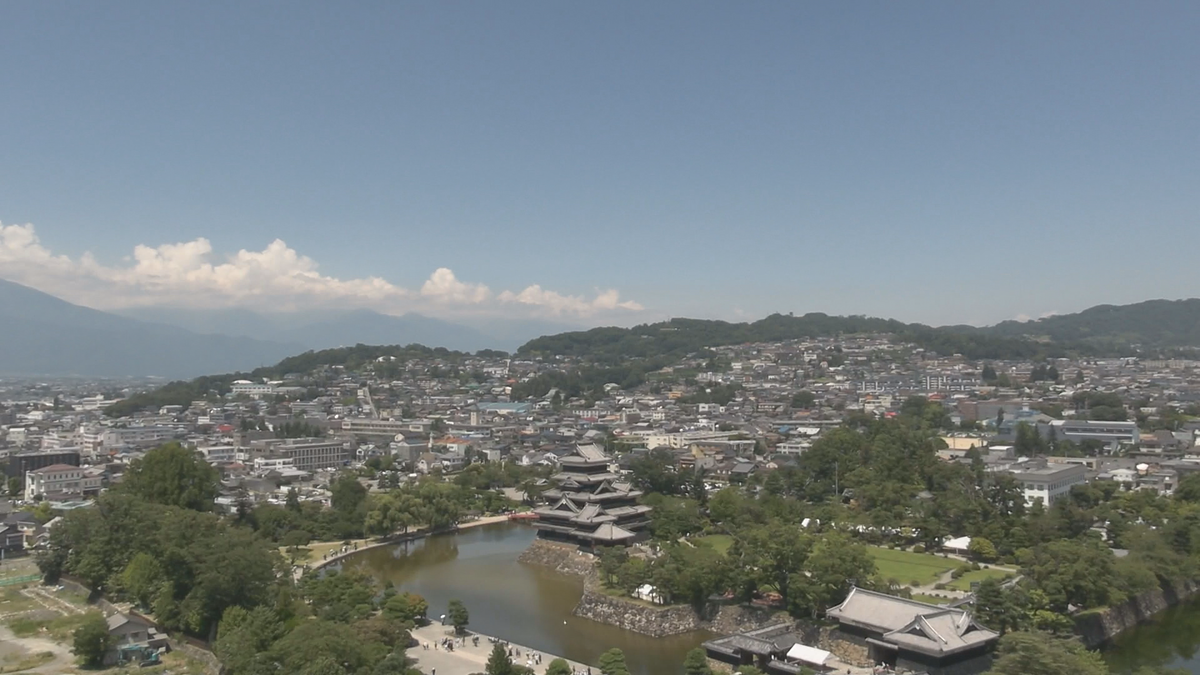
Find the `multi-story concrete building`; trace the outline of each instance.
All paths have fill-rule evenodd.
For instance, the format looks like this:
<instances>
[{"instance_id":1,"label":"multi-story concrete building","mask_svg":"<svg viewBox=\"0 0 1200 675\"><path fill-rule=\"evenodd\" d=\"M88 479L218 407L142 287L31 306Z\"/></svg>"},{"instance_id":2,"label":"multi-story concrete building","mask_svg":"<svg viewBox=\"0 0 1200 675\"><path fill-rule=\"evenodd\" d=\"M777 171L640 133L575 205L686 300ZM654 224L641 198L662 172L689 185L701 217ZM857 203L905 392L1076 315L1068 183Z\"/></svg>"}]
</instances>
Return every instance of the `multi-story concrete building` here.
<instances>
[{"instance_id":1,"label":"multi-story concrete building","mask_svg":"<svg viewBox=\"0 0 1200 675\"><path fill-rule=\"evenodd\" d=\"M76 467L80 466L80 452L76 449L61 449L51 452L20 453L9 456L5 471L9 477L18 477L24 479L26 474L31 471L59 464L64 464Z\"/></svg>"},{"instance_id":2,"label":"multi-story concrete building","mask_svg":"<svg viewBox=\"0 0 1200 675\"><path fill-rule=\"evenodd\" d=\"M393 437L403 432L416 433L428 433L432 424L427 420L383 420L367 418L347 418L342 421L342 430L349 433L365 435L387 435Z\"/></svg>"},{"instance_id":3,"label":"multi-story concrete building","mask_svg":"<svg viewBox=\"0 0 1200 675\"><path fill-rule=\"evenodd\" d=\"M247 380L239 380L232 383L231 388L231 394L235 396L242 395L258 398L266 396L270 396L276 393L276 389L275 385L268 383L258 383Z\"/></svg>"},{"instance_id":4,"label":"multi-story concrete building","mask_svg":"<svg viewBox=\"0 0 1200 675\"><path fill-rule=\"evenodd\" d=\"M1076 464L1047 464L1025 469L1014 470L1013 475L1023 490L1027 505L1032 506L1039 498L1045 507L1049 507L1056 501L1070 492L1072 486L1086 482L1086 467Z\"/></svg>"},{"instance_id":5,"label":"multi-story concrete building","mask_svg":"<svg viewBox=\"0 0 1200 675\"><path fill-rule=\"evenodd\" d=\"M273 454L292 459L296 469L304 471L313 471L318 469L342 466L352 457L348 445L339 440L310 439L290 439L271 448Z\"/></svg>"},{"instance_id":6,"label":"multi-story concrete building","mask_svg":"<svg viewBox=\"0 0 1200 675\"><path fill-rule=\"evenodd\" d=\"M1054 434L1058 440L1067 440L1077 444L1089 439L1103 443L1109 450L1115 450L1123 445L1137 445L1140 440L1137 422L1078 420L1053 420L1048 425L1048 433Z\"/></svg>"}]
</instances>

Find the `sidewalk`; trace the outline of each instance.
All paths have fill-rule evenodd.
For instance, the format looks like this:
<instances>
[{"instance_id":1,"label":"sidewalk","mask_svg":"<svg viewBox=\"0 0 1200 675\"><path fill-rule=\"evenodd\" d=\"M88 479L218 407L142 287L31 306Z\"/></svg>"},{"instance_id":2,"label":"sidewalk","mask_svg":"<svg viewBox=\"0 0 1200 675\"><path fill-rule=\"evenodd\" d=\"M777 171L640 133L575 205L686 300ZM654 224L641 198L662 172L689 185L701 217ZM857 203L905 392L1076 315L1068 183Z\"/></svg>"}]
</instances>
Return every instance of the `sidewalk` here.
<instances>
[{"instance_id":1,"label":"sidewalk","mask_svg":"<svg viewBox=\"0 0 1200 675\"><path fill-rule=\"evenodd\" d=\"M465 634L465 646L456 646L451 653L439 647L435 650L434 645L447 637L454 637L454 629L450 626L444 626L436 621L430 625L412 630L413 637L423 645L428 645L428 649L418 646L409 649L406 654L417 661L417 667L429 675L470 675L483 672L494 645L489 640L489 636L471 632ZM511 660L518 665L526 665L528 655L540 653L543 661L533 666L535 673L543 673L556 656L518 645L506 643L515 650L519 650L519 657L514 653ZM574 671L599 675L599 669L578 662L568 661ZM480 638L478 647L473 646L471 639L474 635Z\"/></svg>"}]
</instances>

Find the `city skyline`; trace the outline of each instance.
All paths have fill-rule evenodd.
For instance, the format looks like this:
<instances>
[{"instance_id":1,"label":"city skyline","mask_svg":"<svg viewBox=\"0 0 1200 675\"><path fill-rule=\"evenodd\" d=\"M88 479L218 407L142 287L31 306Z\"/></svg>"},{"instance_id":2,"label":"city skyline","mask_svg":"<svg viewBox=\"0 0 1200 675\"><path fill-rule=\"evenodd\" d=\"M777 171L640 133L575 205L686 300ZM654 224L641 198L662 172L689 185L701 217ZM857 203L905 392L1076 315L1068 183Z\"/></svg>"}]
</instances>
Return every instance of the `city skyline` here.
<instances>
[{"instance_id":1,"label":"city skyline","mask_svg":"<svg viewBox=\"0 0 1200 675\"><path fill-rule=\"evenodd\" d=\"M525 1L501 6L390 5L186 6L7 6L0 29L0 100L7 124L0 126L0 276L100 310L147 305L281 309L352 307L453 318L484 315L554 319L578 325L631 325L676 316L748 321L774 312L863 314L931 324L985 324L1150 299L1200 296L1200 283L1185 274L1200 238L1200 123L1192 69L1200 59L1200 8L1186 3L1015 3L992 7L934 3L909 8L884 4L735 6L705 3L566 5Z\"/></svg>"}]
</instances>

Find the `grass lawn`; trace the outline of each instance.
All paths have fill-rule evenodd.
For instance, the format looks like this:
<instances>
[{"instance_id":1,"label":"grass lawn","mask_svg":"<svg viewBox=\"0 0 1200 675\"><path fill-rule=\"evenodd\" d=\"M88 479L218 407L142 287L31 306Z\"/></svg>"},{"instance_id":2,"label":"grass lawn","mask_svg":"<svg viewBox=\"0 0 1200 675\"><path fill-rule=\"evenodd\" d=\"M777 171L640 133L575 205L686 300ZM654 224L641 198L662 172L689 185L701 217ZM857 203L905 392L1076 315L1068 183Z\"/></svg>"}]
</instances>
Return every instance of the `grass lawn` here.
<instances>
[{"instance_id":1,"label":"grass lawn","mask_svg":"<svg viewBox=\"0 0 1200 675\"><path fill-rule=\"evenodd\" d=\"M962 563L956 560L943 558L929 554L922 554L876 547L867 547L875 561L879 575L884 579L893 579L902 584L916 583L920 585L935 583L943 573L953 569Z\"/></svg>"},{"instance_id":2,"label":"grass lawn","mask_svg":"<svg viewBox=\"0 0 1200 675\"><path fill-rule=\"evenodd\" d=\"M982 570L968 572L958 579L949 583L948 587L956 590L965 591L971 591L971 582L979 582L991 578L1001 580L1006 579L1012 576L1009 572L1003 570L993 569L980 569Z\"/></svg>"},{"instance_id":3,"label":"grass lawn","mask_svg":"<svg viewBox=\"0 0 1200 675\"><path fill-rule=\"evenodd\" d=\"M13 633L19 637L29 637L38 636L42 629L46 630L50 638L68 645L75 629L85 621L87 614L76 614L67 616L61 615L54 618L47 619L17 618L10 621L9 626Z\"/></svg>"},{"instance_id":4,"label":"grass lawn","mask_svg":"<svg viewBox=\"0 0 1200 675\"><path fill-rule=\"evenodd\" d=\"M33 600L20 593L20 587L5 587L0 593L0 614L11 614L30 610L42 607Z\"/></svg>"},{"instance_id":5,"label":"grass lawn","mask_svg":"<svg viewBox=\"0 0 1200 675\"><path fill-rule=\"evenodd\" d=\"M947 598L916 593L912 593L912 599L918 601L937 605L948 604L951 600Z\"/></svg>"},{"instance_id":6,"label":"grass lawn","mask_svg":"<svg viewBox=\"0 0 1200 675\"><path fill-rule=\"evenodd\" d=\"M302 565L320 563L325 553L338 554L343 544L342 540L334 542L313 542L299 550L300 555L295 563ZM358 543L360 549L365 545L373 543L374 539L357 539L351 541L351 550L353 550L353 544ZM286 561L291 559L288 547L282 546L278 549ZM308 551L305 556L304 548Z\"/></svg>"},{"instance_id":7,"label":"grass lawn","mask_svg":"<svg viewBox=\"0 0 1200 675\"><path fill-rule=\"evenodd\" d=\"M15 673L27 671L54 660L54 654L51 652L39 652L31 654L12 655L4 658L3 663L0 663L0 673Z\"/></svg>"},{"instance_id":8,"label":"grass lawn","mask_svg":"<svg viewBox=\"0 0 1200 675\"><path fill-rule=\"evenodd\" d=\"M733 543L733 538L729 535L718 534L714 535L709 535L697 538L692 541L696 544L707 544L711 546L720 554L725 554Z\"/></svg>"}]
</instances>

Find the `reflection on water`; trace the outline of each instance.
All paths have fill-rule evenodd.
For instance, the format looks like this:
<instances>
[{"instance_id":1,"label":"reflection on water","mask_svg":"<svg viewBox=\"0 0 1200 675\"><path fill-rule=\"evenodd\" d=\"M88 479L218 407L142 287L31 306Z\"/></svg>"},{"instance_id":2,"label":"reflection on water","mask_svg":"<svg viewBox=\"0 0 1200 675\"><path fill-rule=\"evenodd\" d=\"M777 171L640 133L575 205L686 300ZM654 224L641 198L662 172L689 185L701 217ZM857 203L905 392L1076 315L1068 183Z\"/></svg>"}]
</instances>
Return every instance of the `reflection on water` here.
<instances>
[{"instance_id":1,"label":"reflection on water","mask_svg":"<svg viewBox=\"0 0 1200 675\"><path fill-rule=\"evenodd\" d=\"M1124 674L1131 673L1144 666L1167 666L1200 675L1200 600L1175 606L1158 615L1153 622L1142 625L1120 636L1103 655L1114 672Z\"/></svg>"},{"instance_id":2,"label":"reflection on water","mask_svg":"<svg viewBox=\"0 0 1200 675\"><path fill-rule=\"evenodd\" d=\"M432 618L444 612L450 599L462 600L470 612L470 629L553 654L594 665L602 652L614 646L624 650L632 675L670 675L681 672L685 653L711 636L704 631L657 639L571 616L582 592L581 580L557 574L544 568L517 563L517 559L535 537L534 529L511 522L469 529L457 535L445 535L369 550L347 559L344 567L362 570L382 581L391 580L398 588L420 594L429 601Z\"/></svg>"}]
</instances>

